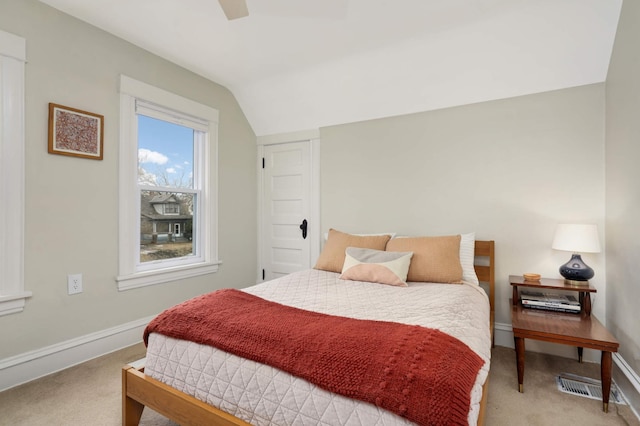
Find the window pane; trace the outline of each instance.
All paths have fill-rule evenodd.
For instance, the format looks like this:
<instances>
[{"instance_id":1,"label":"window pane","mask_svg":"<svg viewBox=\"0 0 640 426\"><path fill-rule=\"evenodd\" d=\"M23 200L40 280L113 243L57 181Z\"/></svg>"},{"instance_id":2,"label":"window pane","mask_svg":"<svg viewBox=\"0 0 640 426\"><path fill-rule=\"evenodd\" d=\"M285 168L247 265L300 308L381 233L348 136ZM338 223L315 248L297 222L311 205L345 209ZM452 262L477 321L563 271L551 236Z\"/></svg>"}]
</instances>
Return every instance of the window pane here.
<instances>
[{"instance_id":1,"label":"window pane","mask_svg":"<svg viewBox=\"0 0 640 426\"><path fill-rule=\"evenodd\" d=\"M194 139L194 130L190 128L165 121L137 114L138 122L138 184L147 185L180 188L193 188Z\"/></svg>"},{"instance_id":2,"label":"window pane","mask_svg":"<svg viewBox=\"0 0 640 426\"><path fill-rule=\"evenodd\" d=\"M196 198L195 194L188 193L157 191L141 191L140 245L140 263L169 259L174 259L194 255L194 243L193 239L194 231L194 209Z\"/></svg>"}]
</instances>

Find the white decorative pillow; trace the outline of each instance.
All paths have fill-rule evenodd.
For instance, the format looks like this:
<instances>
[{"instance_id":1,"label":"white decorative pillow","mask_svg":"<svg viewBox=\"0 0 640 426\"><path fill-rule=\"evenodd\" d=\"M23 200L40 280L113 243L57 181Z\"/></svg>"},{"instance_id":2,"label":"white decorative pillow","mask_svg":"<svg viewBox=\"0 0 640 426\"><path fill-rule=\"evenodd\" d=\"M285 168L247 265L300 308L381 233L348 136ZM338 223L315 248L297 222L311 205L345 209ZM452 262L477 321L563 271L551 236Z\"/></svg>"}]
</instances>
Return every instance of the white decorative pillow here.
<instances>
[{"instance_id":1,"label":"white decorative pillow","mask_svg":"<svg viewBox=\"0 0 640 426\"><path fill-rule=\"evenodd\" d=\"M461 234L460 251L460 261L463 272L462 281L472 284L479 285L479 280L475 272L474 261L475 263L475 232L471 232L473 233Z\"/></svg>"},{"instance_id":2,"label":"white decorative pillow","mask_svg":"<svg viewBox=\"0 0 640 426\"><path fill-rule=\"evenodd\" d=\"M363 248L347 247L345 260L340 279L371 282L391 285L394 286L407 286L406 280L413 252L390 252Z\"/></svg>"}]
</instances>

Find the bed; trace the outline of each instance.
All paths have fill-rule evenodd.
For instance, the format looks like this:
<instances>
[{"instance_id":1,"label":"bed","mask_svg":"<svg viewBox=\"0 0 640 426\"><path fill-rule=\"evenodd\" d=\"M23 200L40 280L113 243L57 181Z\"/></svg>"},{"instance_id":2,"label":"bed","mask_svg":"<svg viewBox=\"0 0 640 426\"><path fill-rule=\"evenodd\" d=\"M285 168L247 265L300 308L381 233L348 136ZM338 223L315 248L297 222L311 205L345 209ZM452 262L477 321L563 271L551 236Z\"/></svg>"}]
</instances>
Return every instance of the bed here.
<instances>
[{"instance_id":1,"label":"bed","mask_svg":"<svg viewBox=\"0 0 640 426\"><path fill-rule=\"evenodd\" d=\"M126 365L122 371L122 407L123 425L138 425L145 405L182 425L310 424L415 424L403 416L380 407L377 402L365 402L332 392L307 380L254 360L240 357L209 345L177 338L157 332L146 334L148 349L145 365ZM457 285L411 281L407 287L387 286L365 281L350 281L348 286L337 272L313 269L296 273L234 292L234 297L257 298L261 302L292 307L291 315L314 313L330 321L338 318L361 323L402 323L436 330L463 342L483 361L470 386L469 406L465 424L483 424L487 397L490 352L493 341L494 307L494 241L475 241L473 246L474 272L483 286L468 284ZM450 294L455 300L457 315L463 322L449 323L446 316L423 319L422 312L452 311L442 294ZM401 310L391 308L401 305Z\"/></svg>"}]
</instances>

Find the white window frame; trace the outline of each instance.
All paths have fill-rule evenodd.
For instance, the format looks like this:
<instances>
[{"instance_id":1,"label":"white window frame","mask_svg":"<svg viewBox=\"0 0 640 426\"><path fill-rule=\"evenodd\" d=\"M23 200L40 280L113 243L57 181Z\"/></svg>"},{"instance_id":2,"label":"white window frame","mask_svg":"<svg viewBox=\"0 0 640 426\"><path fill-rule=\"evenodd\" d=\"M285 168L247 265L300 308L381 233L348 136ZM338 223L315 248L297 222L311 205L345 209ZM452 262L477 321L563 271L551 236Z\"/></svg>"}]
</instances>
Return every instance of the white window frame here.
<instances>
[{"instance_id":1,"label":"white window frame","mask_svg":"<svg viewBox=\"0 0 640 426\"><path fill-rule=\"evenodd\" d=\"M217 272L219 266L217 240L217 154L218 110L121 74L120 83L120 146L119 197L119 274L116 279L120 291L168 282L201 275ZM194 146L194 155L205 160L200 168L194 168L194 173L200 172L202 176L194 176L194 182L203 182L198 202L201 209L200 214L195 215L197 236L193 239L197 245L196 251L198 255L188 260L183 258L175 262L158 262L157 267L147 264L142 265L138 262L140 250L140 195L138 181L138 148L136 103L157 108L160 114L169 114L173 111L180 113L171 121L176 122L185 116L189 116L206 129L206 138L201 147ZM176 188L176 192L189 192L180 188Z\"/></svg>"},{"instance_id":2,"label":"white window frame","mask_svg":"<svg viewBox=\"0 0 640 426\"><path fill-rule=\"evenodd\" d=\"M25 39L0 30L0 208L0 316L22 312L28 298L33 294L24 288L24 205L25 177L25 125L24 120L26 43Z\"/></svg>"}]
</instances>

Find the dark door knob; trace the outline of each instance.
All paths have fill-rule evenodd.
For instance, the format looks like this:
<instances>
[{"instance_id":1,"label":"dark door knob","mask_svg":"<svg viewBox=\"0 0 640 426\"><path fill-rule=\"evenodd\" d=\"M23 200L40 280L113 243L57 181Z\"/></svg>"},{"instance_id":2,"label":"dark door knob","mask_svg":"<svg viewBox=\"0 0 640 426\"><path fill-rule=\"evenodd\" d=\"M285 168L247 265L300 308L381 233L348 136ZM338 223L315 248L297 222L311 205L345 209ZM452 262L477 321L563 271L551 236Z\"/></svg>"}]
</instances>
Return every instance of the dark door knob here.
<instances>
[{"instance_id":1,"label":"dark door knob","mask_svg":"<svg viewBox=\"0 0 640 426\"><path fill-rule=\"evenodd\" d=\"M308 223L306 219L304 219L299 227L302 231L302 235L303 239L306 239L307 235L307 227Z\"/></svg>"}]
</instances>

